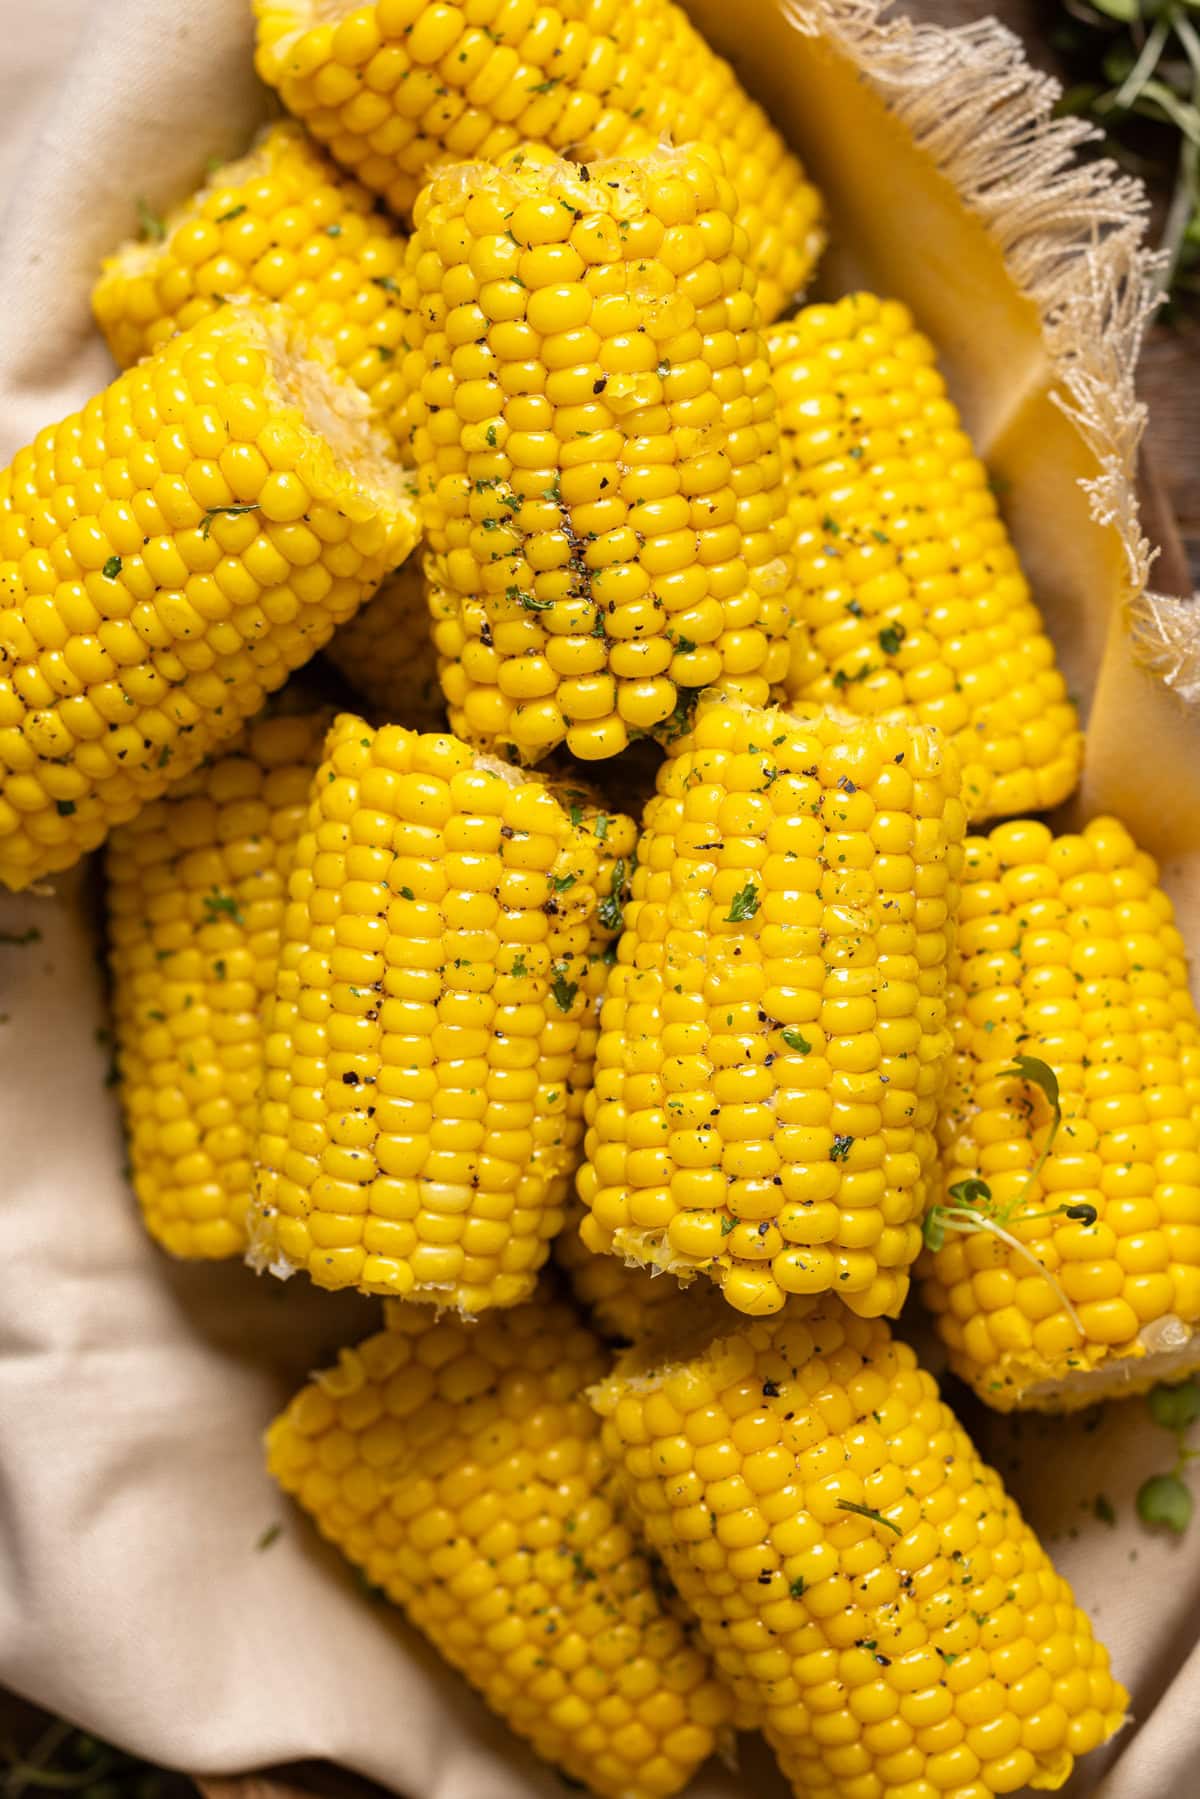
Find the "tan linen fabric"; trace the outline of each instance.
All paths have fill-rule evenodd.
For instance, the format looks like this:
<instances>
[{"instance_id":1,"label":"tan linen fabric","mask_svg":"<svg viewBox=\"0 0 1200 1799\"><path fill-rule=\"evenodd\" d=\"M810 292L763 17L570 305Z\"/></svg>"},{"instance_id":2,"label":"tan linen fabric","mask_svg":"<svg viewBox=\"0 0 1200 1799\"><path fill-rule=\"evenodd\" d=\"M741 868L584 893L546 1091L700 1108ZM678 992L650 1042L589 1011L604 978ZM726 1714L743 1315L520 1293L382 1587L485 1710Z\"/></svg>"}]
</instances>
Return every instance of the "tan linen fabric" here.
<instances>
[{"instance_id":1,"label":"tan linen fabric","mask_svg":"<svg viewBox=\"0 0 1200 1799\"><path fill-rule=\"evenodd\" d=\"M264 1477L260 1431L305 1373L375 1326L372 1304L258 1280L237 1266L175 1267L143 1237L122 1172L123 1150L108 1068L94 870L42 897L0 898L0 1683L158 1760L213 1774L326 1755L417 1799L524 1799L561 1792L386 1608L371 1603ZM1012 521L1092 716L1085 811L1117 805L1166 862L1195 944L1200 944L1200 726L1133 658L1121 608L1138 564L1122 482L1129 432L1112 453L1111 524L1093 524L1077 480L1097 472L1095 449L1048 401L1063 362L1046 335L1049 303L1022 300L987 234L847 67L789 26L771 0L697 0L696 11L749 69L831 190L836 240L830 280L885 280L936 333L971 423L1007 482ZM207 156L237 150L265 104L250 75L248 0L0 0L0 186L9 204L0 234L0 453L8 454L104 381L108 360L89 323L88 293L99 256L133 226L136 195L165 204L198 175ZM1100 1799L1194 1799L1200 1791L1200 1524L1180 1543L1147 1535L1132 1516L1138 1481L1169 1463L1173 1445L1134 1400L1096 1421L980 1420L981 1433L1098 1623L1134 1696L1135 1723L1070 1788ZM737 1777L716 1769L694 1789L706 1798L780 1791L753 1748ZM889 49L888 103L904 101L904 42ZM842 26L872 28L868 5L839 0ZM1114 1528L1092 1513L1102 1491L1118 1511ZM814 0L807 23L832 20L839 7ZM1122 419L1100 407L1100 426L1118 437ZM269 1549L256 1546L274 1522L284 1529Z\"/></svg>"}]
</instances>

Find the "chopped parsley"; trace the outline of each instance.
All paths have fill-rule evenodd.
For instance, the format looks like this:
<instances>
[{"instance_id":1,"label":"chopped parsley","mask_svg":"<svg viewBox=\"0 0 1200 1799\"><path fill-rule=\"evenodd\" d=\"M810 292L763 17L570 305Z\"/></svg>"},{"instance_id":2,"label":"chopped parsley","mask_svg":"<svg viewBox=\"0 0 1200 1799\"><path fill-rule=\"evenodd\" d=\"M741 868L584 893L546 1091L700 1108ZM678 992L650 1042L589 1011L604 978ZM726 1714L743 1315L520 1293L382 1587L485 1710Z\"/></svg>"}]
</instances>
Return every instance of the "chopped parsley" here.
<instances>
[{"instance_id":1,"label":"chopped parsley","mask_svg":"<svg viewBox=\"0 0 1200 1799\"><path fill-rule=\"evenodd\" d=\"M237 924L245 923L235 896L223 894L214 888L212 892L204 896L203 902L206 913L206 922L214 922L222 916L228 916Z\"/></svg>"},{"instance_id":2,"label":"chopped parsley","mask_svg":"<svg viewBox=\"0 0 1200 1799\"><path fill-rule=\"evenodd\" d=\"M567 981L563 972L560 970L556 972L551 991L555 1001L560 1010L565 1013L570 1010L575 998L578 988L578 983Z\"/></svg>"},{"instance_id":3,"label":"chopped parsley","mask_svg":"<svg viewBox=\"0 0 1200 1799\"><path fill-rule=\"evenodd\" d=\"M746 885L733 896L730 910L724 922L737 923L748 921L756 915L759 907L759 892L753 881L748 881Z\"/></svg>"}]
</instances>

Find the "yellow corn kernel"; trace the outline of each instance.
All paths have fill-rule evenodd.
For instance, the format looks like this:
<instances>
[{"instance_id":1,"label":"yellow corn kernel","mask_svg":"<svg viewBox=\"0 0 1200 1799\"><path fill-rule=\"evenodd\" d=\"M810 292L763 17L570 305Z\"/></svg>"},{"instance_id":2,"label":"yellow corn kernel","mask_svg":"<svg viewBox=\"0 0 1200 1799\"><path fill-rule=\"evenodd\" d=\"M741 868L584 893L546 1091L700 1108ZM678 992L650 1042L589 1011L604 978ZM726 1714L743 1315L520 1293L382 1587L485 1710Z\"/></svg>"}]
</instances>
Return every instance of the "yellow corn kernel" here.
<instances>
[{"instance_id":1,"label":"yellow corn kernel","mask_svg":"<svg viewBox=\"0 0 1200 1799\"><path fill-rule=\"evenodd\" d=\"M345 714L330 732L294 860L274 999L269 1006L257 1192L250 1222L252 1260L283 1275L304 1268L317 1284L421 1299L471 1312L528 1298L557 1229L583 1131L578 1085L587 1081L595 1037L590 958L607 934L600 912L607 839L632 841L632 824L598 813L582 794L558 795L545 781L477 756L455 739L388 726L377 731Z\"/></svg>"},{"instance_id":2,"label":"yellow corn kernel","mask_svg":"<svg viewBox=\"0 0 1200 1799\"><path fill-rule=\"evenodd\" d=\"M656 1278L653 1270L641 1264L625 1265L613 1255L595 1253L587 1247L580 1235L580 1226L586 1214L581 1204L573 1200L567 1207L566 1222L553 1244L553 1259L569 1280L573 1295L599 1334L611 1342L630 1344L662 1329L663 1319L677 1314L682 1302L679 1285L670 1278Z\"/></svg>"},{"instance_id":3,"label":"yellow corn kernel","mask_svg":"<svg viewBox=\"0 0 1200 1799\"><path fill-rule=\"evenodd\" d=\"M797 1795L971 1795L971 1799L1063 1784L1076 1758L1106 1740L1123 1722L1128 1695L1110 1674L1107 1654L996 1474L985 1465L908 1345L894 1342L884 1322L861 1320L828 1299L793 1301L779 1319L727 1324L713 1340L711 1317L690 1343L670 1340L629 1351L592 1398L605 1419L603 1436L642 1530L698 1619L718 1667L743 1704L760 1706L763 1729Z\"/></svg>"},{"instance_id":4,"label":"yellow corn kernel","mask_svg":"<svg viewBox=\"0 0 1200 1799\"><path fill-rule=\"evenodd\" d=\"M590 1210L581 1230L587 1247L688 1275L705 1271L738 1311L773 1313L789 1295L831 1291L864 1315L898 1310L906 1294L935 1155L935 1111L950 1039L946 1023L946 968L956 911L964 820L956 767L935 733L901 720L854 720L831 712L805 718L702 697L691 732L661 769L657 796L647 807L630 902L603 1008L579 1194Z\"/></svg>"},{"instance_id":5,"label":"yellow corn kernel","mask_svg":"<svg viewBox=\"0 0 1200 1799\"><path fill-rule=\"evenodd\" d=\"M1098 817L1079 834L1055 836L1039 821L1012 821L967 841L959 940L951 965L949 1013L954 1045L939 1127L941 1170L936 1195L950 1222L943 1247L922 1260L922 1290L957 1373L990 1405L1060 1411L1139 1389L1200 1366L1200 1112L1196 1087L1197 1014L1189 990L1184 946L1154 864L1117 820ZM1049 1067L1057 1084L1061 1120L1054 1131L1054 1108L1018 1057ZM1020 1252L986 1226L990 1218L1021 1244ZM986 1183L984 1195L959 1186L973 1179Z\"/></svg>"},{"instance_id":6,"label":"yellow corn kernel","mask_svg":"<svg viewBox=\"0 0 1200 1799\"><path fill-rule=\"evenodd\" d=\"M1083 739L1054 651L998 511L988 480L936 367L934 348L900 303L859 292L830 305L812 306L768 334L788 477L799 613L812 637L798 648L785 685L792 698L837 703L864 717L899 708L942 731L958 750L968 817L973 821L1052 806L1069 797L1079 778Z\"/></svg>"},{"instance_id":7,"label":"yellow corn kernel","mask_svg":"<svg viewBox=\"0 0 1200 1799\"><path fill-rule=\"evenodd\" d=\"M0 475L0 881L16 889L69 866L237 730L271 692L316 651L413 546L417 526L409 485L368 420L363 395L323 361L285 309L236 302L169 342L60 424L46 428Z\"/></svg>"},{"instance_id":8,"label":"yellow corn kernel","mask_svg":"<svg viewBox=\"0 0 1200 1799\"><path fill-rule=\"evenodd\" d=\"M615 1504L612 1479L583 1389L608 1365L600 1345L565 1306L542 1300L470 1326L403 1305L388 1307L390 1328L354 1348L298 1395L266 1435L270 1470L334 1542L543 1758L610 1799L655 1799L676 1793L718 1744L732 1708L705 1655L660 1599L652 1571Z\"/></svg>"},{"instance_id":9,"label":"yellow corn kernel","mask_svg":"<svg viewBox=\"0 0 1200 1799\"><path fill-rule=\"evenodd\" d=\"M332 638L324 653L349 683L388 722L401 723L413 729L436 732L444 728L445 708L438 680L434 642L419 554L415 551L378 591Z\"/></svg>"},{"instance_id":10,"label":"yellow corn kernel","mask_svg":"<svg viewBox=\"0 0 1200 1799\"><path fill-rule=\"evenodd\" d=\"M262 1002L274 988L288 874L329 714L269 717L256 722L216 761L206 763L110 836L106 859L108 928L119 1091L127 1128L132 1183L149 1233L170 1253L185 1258L224 1258L244 1251L263 1068Z\"/></svg>"},{"instance_id":11,"label":"yellow corn kernel","mask_svg":"<svg viewBox=\"0 0 1200 1799\"><path fill-rule=\"evenodd\" d=\"M404 238L377 209L370 193L341 173L294 123L277 123L264 128L247 156L218 168L195 194L171 210L156 233L128 243L106 260L92 297L94 315L120 367L130 366L179 331L189 328L239 294L283 303L332 350L336 363L369 397L378 422L393 432L399 424L402 325L397 277L403 262Z\"/></svg>"},{"instance_id":12,"label":"yellow corn kernel","mask_svg":"<svg viewBox=\"0 0 1200 1799\"><path fill-rule=\"evenodd\" d=\"M571 153L581 161L634 152L648 143L703 141L718 148L736 192L763 319L775 318L805 287L824 241L821 201L799 162L724 60L715 54L672 0L555 0L541 7L505 0L475 0L465 9L428 0L383 0L363 6L354 0L256 0L259 74L334 156L401 216L410 216L427 170L462 159L496 161L523 141Z\"/></svg>"},{"instance_id":13,"label":"yellow corn kernel","mask_svg":"<svg viewBox=\"0 0 1200 1799\"><path fill-rule=\"evenodd\" d=\"M633 736L669 732L681 689L719 684L758 704L787 669L790 562L774 400L727 184L704 146L582 168L520 151L500 169L478 164L441 172L420 196L404 279L413 452L418 471L436 644L452 727L466 739L534 763L560 743L588 761L614 756Z\"/></svg>"}]
</instances>

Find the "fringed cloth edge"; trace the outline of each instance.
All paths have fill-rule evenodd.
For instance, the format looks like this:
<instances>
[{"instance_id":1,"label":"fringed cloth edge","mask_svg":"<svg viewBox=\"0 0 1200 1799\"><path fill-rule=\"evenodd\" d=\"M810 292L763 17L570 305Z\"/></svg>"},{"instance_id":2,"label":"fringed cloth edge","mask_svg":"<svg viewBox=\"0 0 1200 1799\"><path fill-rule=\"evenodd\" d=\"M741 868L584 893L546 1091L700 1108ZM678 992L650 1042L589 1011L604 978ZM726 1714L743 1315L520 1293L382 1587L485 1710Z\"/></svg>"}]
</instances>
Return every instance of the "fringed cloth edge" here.
<instances>
[{"instance_id":1,"label":"fringed cloth edge","mask_svg":"<svg viewBox=\"0 0 1200 1799\"><path fill-rule=\"evenodd\" d=\"M799 31L828 39L870 84L997 242L1012 280L1039 310L1048 357L1057 379L1053 399L1074 425L1096 461L1098 473L1084 482L1094 520L1117 531L1127 564L1129 619L1135 655L1184 701L1200 703L1200 600L1158 595L1146 586L1155 554L1141 528L1136 486L1137 453L1147 414L1135 391L1136 366L1146 327L1160 299L1161 257L1146 245L1148 202L1143 185L1107 159L1081 161L1076 152L1101 134L1082 120L1053 116L1061 85L1028 63L1019 39L995 19L947 29L890 14L890 0L780 0L784 16Z\"/></svg>"}]
</instances>

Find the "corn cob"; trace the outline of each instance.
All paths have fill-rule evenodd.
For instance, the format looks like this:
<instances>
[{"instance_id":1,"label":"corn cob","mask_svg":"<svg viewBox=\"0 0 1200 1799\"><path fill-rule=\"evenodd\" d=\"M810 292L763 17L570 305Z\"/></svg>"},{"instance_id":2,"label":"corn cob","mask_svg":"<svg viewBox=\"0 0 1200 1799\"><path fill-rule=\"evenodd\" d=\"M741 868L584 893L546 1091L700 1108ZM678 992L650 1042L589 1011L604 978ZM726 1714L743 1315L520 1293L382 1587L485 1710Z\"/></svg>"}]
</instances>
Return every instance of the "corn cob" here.
<instances>
[{"instance_id":1,"label":"corn cob","mask_svg":"<svg viewBox=\"0 0 1200 1799\"><path fill-rule=\"evenodd\" d=\"M959 948L952 964L949 1000L954 1049L940 1127L942 1162L937 1208L925 1228L930 1244L922 1288L956 1371L992 1406L1069 1409L1200 1366L1200 1106L1195 1085L1196 1011L1189 994L1183 945L1153 862L1113 819L1097 819L1078 835L1055 836L1039 821L1014 821L967 841Z\"/></svg>"},{"instance_id":2,"label":"corn cob","mask_svg":"<svg viewBox=\"0 0 1200 1799\"><path fill-rule=\"evenodd\" d=\"M175 334L199 322L237 294L282 302L332 350L338 366L368 395L378 423L394 432L399 428L402 393L399 351L402 329L397 278L404 259L404 236L380 214L370 193L344 175L293 123L276 123L264 129L247 156L217 169L194 195L171 211L151 239L127 243L105 262L93 293L93 312L119 366L127 368Z\"/></svg>"},{"instance_id":3,"label":"corn cob","mask_svg":"<svg viewBox=\"0 0 1200 1799\"><path fill-rule=\"evenodd\" d=\"M261 1005L274 985L288 874L329 716L317 714L260 719L217 761L206 764L113 833L107 851L109 941L117 1059L134 1189L150 1234L172 1255L194 1258L234 1256L245 1248L263 1062Z\"/></svg>"},{"instance_id":4,"label":"corn cob","mask_svg":"<svg viewBox=\"0 0 1200 1799\"><path fill-rule=\"evenodd\" d=\"M332 154L402 217L410 217L429 169L461 159L498 160L523 141L572 152L578 160L638 152L650 142L700 140L720 148L726 172L736 188L763 319L775 318L805 286L824 241L821 202L797 159L725 62L708 47L679 7L666 0L551 0L477 0L467 9L426 0L380 0L377 5L316 4L314 0L257 0L259 73Z\"/></svg>"},{"instance_id":5,"label":"corn cob","mask_svg":"<svg viewBox=\"0 0 1200 1799\"><path fill-rule=\"evenodd\" d=\"M583 1131L576 1085L595 1046L589 960L598 934L603 864L633 825L598 813L573 792L559 798L543 781L481 759L453 738L370 726L346 714L330 732L293 868L275 999L269 1010L258 1185L251 1225L252 1258L285 1274L302 1267L320 1285L423 1299L472 1311L527 1299L557 1228Z\"/></svg>"},{"instance_id":6,"label":"corn cob","mask_svg":"<svg viewBox=\"0 0 1200 1799\"><path fill-rule=\"evenodd\" d=\"M0 476L0 880L16 889L69 866L237 730L406 554L416 536L411 496L355 388L307 353L302 333L282 308L229 305L118 378L79 413L42 432Z\"/></svg>"},{"instance_id":7,"label":"corn cob","mask_svg":"<svg viewBox=\"0 0 1200 1799\"><path fill-rule=\"evenodd\" d=\"M579 1193L591 1212L581 1228L587 1247L690 1275L706 1271L741 1312L775 1312L789 1294L832 1290L862 1314L898 1310L906 1294L934 1159L935 1110L950 1040L945 1020L945 986L964 824L955 768L934 734L900 720L855 721L830 712L807 720L702 698L691 734L661 770L657 797L648 805L625 927L605 999Z\"/></svg>"},{"instance_id":8,"label":"corn cob","mask_svg":"<svg viewBox=\"0 0 1200 1799\"><path fill-rule=\"evenodd\" d=\"M1062 1785L1077 1757L1102 1743L1122 1722L1127 1700L1082 1612L994 1472L986 1467L909 1347L893 1341L884 1322L860 1320L829 1299L793 1301L779 1319L738 1323L714 1341L630 1351L593 1398L605 1418L603 1443L618 1465L640 1526L698 1619L719 1668L744 1703L761 1705L765 1733L797 1795L825 1799L969 1799Z\"/></svg>"},{"instance_id":9,"label":"corn cob","mask_svg":"<svg viewBox=\"0 0 1200 1799\"><path fill-rule=\"evenodd\" d=\"M863 716L903 707L954 742L962 768L964 800L971 820L1051 807L1070 795L1079 777L1083 739L1051 643L1000 517L987 478L936 367L934 349L901 304L862 293L807 310L767 334L783 432L800 614L811 628L811 654L799 655L786 683L792 698L840 704Z\"/></svg>"},{"instance_id":10,"label":"corn cob","mask_svg":"<svg viewBox=\"0 0 1200 1799\"><path fill-rule=\"evenodd\" d=\"M683 1303L678 1283L668 1278L655 1278L651 1270L642 1265L626 1266L614 1255L593 1253L582 1240L579 1227L587 1213L576 1200L568 1205L565 1224L553 1244L554 1261L566 1276L575 1298L600 1336L614 1342L631 1344L663 1329L663 1323Z\"/></svg>"},{"instance_id":11,"label":"corn cob","mask_svg":"<svg viewBox=\"0 0 1200 1799\"><path fill-rule=\"evenodd\" d=\"M634 735L668 727L682 689L723 682L757 703L786 669L788 628L785 500L773 398L725 180L712 173L712 152L700 146L582 169L518 152L506 166L445 170L421 195L404 278L413 450L418 469L437 647L453 728L464 737L532 762L561 742L586 760L612 756Z\"/></svg>"},{"instance_id":12,"label":"corn cob","mask_svg":"<svg viewBox=\"0 0 1200 1799\"><path fill-rule=\"evenodd\" d=\"M583 1388L607 1366L601 1346L565 1306L541 1301L467 1327L401 1304L388 1307L390 1328L366 1341L300 1393L267 1433L269 1468L309 1512L321 1530L396 1603L500 1716L544 1758L611 1799L649 1799L678 1792L713 1749L730 1714L730 1699L656 1593L651 1570L614 1506L610 1476Z\"/></svg>"},{"instance_id":13,"label":"corn cob","mask_svg":"<svg viewBox=\"0 0 1200 1799\"><path fill-rule=\"evenodd\" d=\"M436 658L419 552L415 553L383 584L376 595L333 635L325 656L387 722L401 723L413 729L436 732L445 728L445 707L438 681Z\"/></svg>"}]
</instances>

